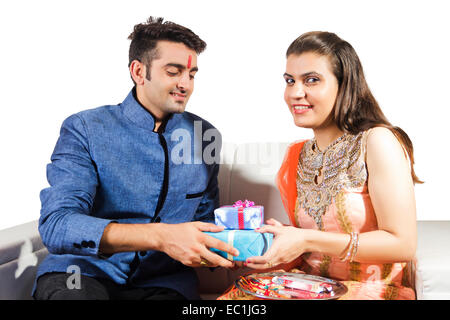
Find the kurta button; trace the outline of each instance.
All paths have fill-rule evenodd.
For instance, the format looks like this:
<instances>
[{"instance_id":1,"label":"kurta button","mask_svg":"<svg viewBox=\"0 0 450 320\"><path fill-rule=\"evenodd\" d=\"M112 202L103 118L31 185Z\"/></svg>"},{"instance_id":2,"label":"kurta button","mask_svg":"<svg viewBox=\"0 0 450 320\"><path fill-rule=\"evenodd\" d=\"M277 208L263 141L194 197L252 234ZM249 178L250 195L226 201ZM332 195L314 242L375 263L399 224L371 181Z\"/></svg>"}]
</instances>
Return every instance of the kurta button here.
<instances>
[{"instance_id":1,"label":"kurta button","mask_svg":"<svg viewBox=\"0 0 450 320\"><path fill-rule=\"evenodd\" d=\"M82 241L81 244L82 247L87 248L88 246L88 242L86 241Z\"/></svg>"},{"instance_id":2,"label":"kurta button","mask_svg":"<svg viewBox=\"0 0 450 320\"><path fill-rule=\"evenodd\" d=\"M88 242L88 247L91 248L95 248L96 246L95 242L91 240L91 241Z\"/></svg>"},{"instance_id":3,"label":"kurta button","mask_svg":"<svg viewBox=\"0 0 450 320\"><path fill-rule=\"evenodd\" d=\"M81 245L77 243L73 243L73 246L78 249L82 248L81 247Z\"/></svg>"},{"instance_id":4,"label":"kurta button","mask_svg":"<svg viewBox=\"0 0 450 320\"><path fill-rule=\"evenodd\" d=\"M141 251L139 252L140 256L145 256L146 255L146 251Z\"/></svg>"}]
</instances>

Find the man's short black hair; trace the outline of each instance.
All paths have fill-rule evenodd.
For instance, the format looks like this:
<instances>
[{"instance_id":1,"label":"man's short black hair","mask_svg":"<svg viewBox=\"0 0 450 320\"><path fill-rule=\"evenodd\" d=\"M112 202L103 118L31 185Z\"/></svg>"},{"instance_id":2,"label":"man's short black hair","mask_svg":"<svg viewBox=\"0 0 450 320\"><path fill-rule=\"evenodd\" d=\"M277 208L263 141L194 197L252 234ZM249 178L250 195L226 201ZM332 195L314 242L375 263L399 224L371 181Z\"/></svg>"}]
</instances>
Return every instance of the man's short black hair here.
<instances>
[{"instance_id":1,"label":"man's short black hair","mask_svg":"<svg viewBox=\"0 0 450 320\"><path fill-rule=\"evenodd\" d=\"M204 51L206 47L206 43L193 32L187 28L169 21L163 22L164 18L156 18L151 16L145 23L135 25L132 33L128 37L131 41L129 52L129 67L134 59L143 63L147 68L146 78L150 81L150 69L152 60L158 57L158 54L156 49L157 41L164 40L186 44L185 45L199 54Z\"/></svg>"}]
</instances>

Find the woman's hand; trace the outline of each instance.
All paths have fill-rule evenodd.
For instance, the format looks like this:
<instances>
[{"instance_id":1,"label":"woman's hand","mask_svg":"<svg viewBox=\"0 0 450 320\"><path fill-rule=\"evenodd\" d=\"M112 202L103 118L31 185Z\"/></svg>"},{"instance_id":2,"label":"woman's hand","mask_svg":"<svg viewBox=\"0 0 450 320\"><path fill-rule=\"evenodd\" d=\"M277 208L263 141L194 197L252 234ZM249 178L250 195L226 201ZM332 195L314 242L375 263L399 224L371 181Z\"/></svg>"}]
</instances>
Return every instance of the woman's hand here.
<instances>
[{"instance_id":1,"label":"woman's hand","mask_svg":"<svg viewBox=\"0 0 450 320\"><path fill-rule=\"evenodd\" d=\"M266 224L273 226L287 226L289 225L285 225L275 219L271 218L265 222L268 223Z\"/></svg>"},{"instance_id":2,"label":"woman's hand","mask_svg":"<svg viewBox=\"0 0 450 320\"><path fill-rule=\"evenodd\" d=\"M223 231L223 227L208 223L197 221L189 222L177 224L171 224L157 223L160 231L160 251L164 252L174 259L179 261L185 265L191 267L200 267L202 266L215 267L219 266L224 267L233 267L233 263L217 254L210 251L209 248L215 248L238 257L239 251L228 244L224 242L204 233L204 231L213 232ZM202 261L207 262L207 265L202 264ZM148 224L151 226L154 224Z\"/></svg>"},{"instance_id":3,"label":"woman's hand","mask_svg":"<svg viewBox=\"0 0 450 320\"><path fill-rule=\"evenodd\" d=\"M268 232L274 234L274 240L269 250L262 256L248 258L245 266L255 269L266 269L274 267L278 265L288 263L296 259L306 251L306 241L305 234L306 230L290 226L286 226L274 219L267 220L267 225L254 231L262 233Z\"/></svg>"}]
</instances>

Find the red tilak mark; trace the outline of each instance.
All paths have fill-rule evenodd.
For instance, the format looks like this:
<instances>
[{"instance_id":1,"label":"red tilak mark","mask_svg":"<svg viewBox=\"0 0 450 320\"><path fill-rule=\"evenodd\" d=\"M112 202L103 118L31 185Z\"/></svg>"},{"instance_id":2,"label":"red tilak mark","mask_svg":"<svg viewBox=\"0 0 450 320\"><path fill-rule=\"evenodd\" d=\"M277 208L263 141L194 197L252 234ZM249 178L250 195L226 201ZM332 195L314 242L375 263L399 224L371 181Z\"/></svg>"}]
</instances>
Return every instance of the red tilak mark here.
<instances>
[{"instance_id":1,"label":"red tilak mark","mask_svg":"<svg viewBox=\"0 0 450 320\"><path fill-rule=\"evenodd\" d=\"M191 66L192 57L193 56L189 55L187 67L189 69Z\"/></svg>"}]
</instances>

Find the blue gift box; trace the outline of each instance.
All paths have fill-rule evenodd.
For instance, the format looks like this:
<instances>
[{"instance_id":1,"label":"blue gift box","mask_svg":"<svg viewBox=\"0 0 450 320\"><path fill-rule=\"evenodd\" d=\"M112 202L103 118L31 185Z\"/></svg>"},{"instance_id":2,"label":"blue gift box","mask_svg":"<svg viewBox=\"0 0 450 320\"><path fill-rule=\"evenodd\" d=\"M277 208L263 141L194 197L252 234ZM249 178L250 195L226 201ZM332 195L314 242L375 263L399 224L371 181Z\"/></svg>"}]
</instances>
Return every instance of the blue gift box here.
<instances>
[{"instance_id":1,"label":"blue gift box","mask_svg":"<svg viewBox=\"0 0 450 320\"><path fill-rule=\"evenodd\" d=\"M254 229L259 228L263 225L264 217L264 206L254 206L242 208L243 207L227 206L223 206L214 210L215 220L215 225L223 226L227 230L232 230L241 229L250 230Z\"/></svg>"},{"instance_id":2,"label":"blue gift box","mask_svg":"<svg viewBox=\"0 0 450 320\"><path fill-rule=\"evenodd\" d=\"M247 258L255 256L262 256L270 247L273 241L273 233L259 233L252 230L225 230L220 232L205 232L205 233L231 245L239 251L239 256L235 256L219 250L215 248L210 248L210 250L231 261L245 261Z\"/></svg>"}]
</instances>

